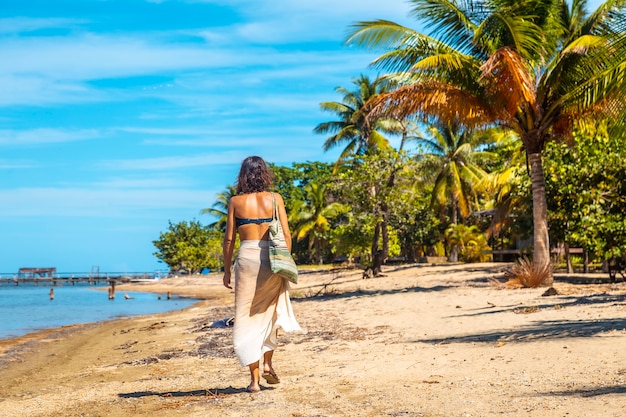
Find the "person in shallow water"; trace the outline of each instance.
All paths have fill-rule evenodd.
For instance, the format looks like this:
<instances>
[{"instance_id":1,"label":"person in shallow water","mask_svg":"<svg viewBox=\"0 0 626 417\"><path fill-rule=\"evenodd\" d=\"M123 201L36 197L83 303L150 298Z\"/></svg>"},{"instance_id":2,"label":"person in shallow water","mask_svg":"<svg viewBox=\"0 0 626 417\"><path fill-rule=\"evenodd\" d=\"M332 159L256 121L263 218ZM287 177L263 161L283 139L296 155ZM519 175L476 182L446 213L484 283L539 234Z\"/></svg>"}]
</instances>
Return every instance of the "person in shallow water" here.
<instances>
[{"instance_id":1,"label":"person in shallow water","mask_svg":"<svg viewBox=\"0 0 626 417\"><path fill-rule=\"evenodd\" d=\"M272 218L274 200L277 205L279 218L290 250L291 250L291 239L284 202L281 195L269 191L272 185L272 176L263 158L252 156L245 159L241 165L236 187L237 195L233 196L229 203L226 230L223 246L223 251L225 270L222 283L228 288L232 288L231 264L237 232L240 239L240 250L234 265L235 291L235 312L233 332L233 341L235 352L242 366L248 366L250 373L250 383L246 389L250 392L257 392L261 390L260 375L270 384L278 384L280 380L273 367L273 355L277 345L276 335L278 327L288 332L301 330L293 312L289 296L289 283L279 275L271 273L269 257L268 226ZM263 363L263 372L259 372L261 359Z\"/></svg>"}]
</instances>

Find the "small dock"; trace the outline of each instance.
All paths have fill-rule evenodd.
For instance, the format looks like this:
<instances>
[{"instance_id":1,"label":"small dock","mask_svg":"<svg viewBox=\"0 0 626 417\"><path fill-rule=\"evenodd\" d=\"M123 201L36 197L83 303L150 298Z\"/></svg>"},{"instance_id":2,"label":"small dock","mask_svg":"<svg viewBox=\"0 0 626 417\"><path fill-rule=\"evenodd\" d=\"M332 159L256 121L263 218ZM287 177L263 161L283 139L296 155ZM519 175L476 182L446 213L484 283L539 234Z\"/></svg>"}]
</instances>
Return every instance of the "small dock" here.
<instances>
[{"instance_id":1,"label":"small dock","mask_svg":"<svg viewBox=\"0 0 626 417\"><path fill-rule=\"evenodd\" d=\"M36 285L48 285L55 286L74 285L77 283L87 283L91 285L118 283L136 282L139 279L145 279L144 274L140 277L124 276L94 277L83 276L71 277L12 277L4 278L0 277L0 285L6 284L17 285L27 283L33 283Z\"/></svg>"},{"instance_id":2,"label":"small dock","mask_svg":"<svg viewBox=\"0 0 626 417\"><path fill-rule=\"evenodd\" d=\"M13 276L0 276L0 285L12 285L29 284L49 286L59 286L74 285L78 283L93 285L102 285L100 284L114 285L118 283L145 281L154 279L154 275L150 273L100 273L99 268L95 266L90 273L57 273L56 268L20 268L17 274L13 274Z\"/></svg>"}]
</instances>

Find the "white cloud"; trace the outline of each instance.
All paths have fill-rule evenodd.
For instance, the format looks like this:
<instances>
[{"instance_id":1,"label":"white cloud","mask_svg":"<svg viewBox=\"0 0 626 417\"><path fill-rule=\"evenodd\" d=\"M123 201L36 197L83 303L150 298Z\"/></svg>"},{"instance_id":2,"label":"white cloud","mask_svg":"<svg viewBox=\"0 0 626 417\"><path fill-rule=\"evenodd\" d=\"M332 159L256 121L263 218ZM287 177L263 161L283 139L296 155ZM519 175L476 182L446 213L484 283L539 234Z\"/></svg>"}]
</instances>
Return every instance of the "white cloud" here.
<instances>
[{"instance_id":1,"label":"white cloud","mask_svg":"<svg viewBox=\"0 0 626 417\"><path fill-rule=\"evenodd\" d=\"M243 47L238 50L209 49L205 46L153 44L142 40L100 36L96 39L19 40L0 44L0 55L13 57L0 67L0 105L47 105L53 103L69 103L125 100L132 97L151 96L174 99L178 96L188 94L198 97L199 88L212 95L221 91L241 100L241 95L233 95L232 91L244 88L267 88L268 82L291 82L290 79L303 81L310 76L315 76L318 82L325 77L334 77L356 66L366 66L373 56L361 51L361 55L348 53L312 51L306 53L301 51L289 52L263 48ZM159 75L176 77L176 83L120 90L88 84L90 80L142 76Z\"/></svg>"},{"instance_id":2,"label":"white cloud","mask_svg":"<svg viewBox=\"0 0 626 417\"><path fill-rule=\"evenodd\" d=\"M107 98L105 93L89 87L80 82L54 79L50 78L45 75L3 74L0 68L0 89L2 89L2 94L0 94L0 106L21 105L44 105L53 104L61 102L65 103L88 102L101 101Z\"/></svg>"},{"instance_id":3,"label":"white cloud","mask_svg":"<svg viewBox=\"0 0 626 417\"><path fill-rule=\"evenodd\" d=\"M322 18L330 22L343 21L352 22L358 20L383 19L393 20L399 23L407 19L410 6L408 0L389 0L385 1L377 0L300 0L296 1L290 0L276 0L259 2L258 0L194 0L190 2L197 2L219 4L235 8L243 15L251 19L267 20L269 18L277 19L292 16L302 16L309 29Z\"/></svg>"},{"instance_id":4,"label":"white cloud","mask_svg":"<svg viewBox=\"0 0 626 417\"><path fill-rule=\"evenodd\" d=\"M23 188L12 190L0 190L0 199L3 203L0 207L0 215L4 218L11 217L50 216L55 217L59 216L66 217L76 216L97 217L120 217L143 212L146 216L150 212L162 210L188 209L196 206L198 211L209 204L215 193L203 190L182 189L177 187L163 187L159 189L149 188L145 189L109 188L100 188L86 187L84 188ZM44 202L46 204L32 204L33 201Z\"/></svg>"},{"instance_id":5,"label":"white cloud","mask_svg":"<svg viewBox=\"0 0 626 417\"><path fill-rule=\"evenodd\" d=\"M0 130L0 145L25 145L51 143L61 143L87 140L97 138L102 136L101 132L95 129L73 130L52 129L46 128L23 130Z\"/></svg>"},{"instance_id":6,"label":"white cloud","mask_svg":"<svg viewBox=\"0 0 626 417\"><path fill-rule=\"evenodd\" d=\"M12 57L0 66L0 74L10 74L24 76L21 74L41 74L51 79L66 80L84 80L152 74L163 71L186 70L196 68L213 68L244 64L248 59L233 51L210 50L200 45L158 43L136 36L126 36L86 34L81 36L36 38L6 40L0 44L0 54Z\"/></svg>"},{"instance_id":7,"label":"white cloud","mask_svg":"<svg viewBox=\"0 0 626 417\"><path fill-rule=\"evenodd\" d=\"M374 55L363 50L341 49L341 43L349 26L354 20L378 17L393 19L407 13L409 7L400 1L380 5L378 1L342 2L325 0L291 2L279 1L263 2L262 6L250 1L221 2L247 17L247 21L232 26L207 28L191 31L135 32L125 35L106 33L97 34L86 32L87 22L75 19L52 19L12 18L3 20L10 32L52 27L85 26L64 36L5 37L0 44L0 56L12 57L0 66L0 106L19 105L48 105L54 103L69 103L124 100L110 88L96 87L87 83L92 80L152 75L171 75L197 71L200 78L219 85L260 86L279 77L294 78L312 75L326 77L359 66L365 67ZM313 43L319 41L336 42L337 51L317 50ZM179 36L194 34L207 40L207 44L182 42ZM276 45L304 43L297 51L276 50ZM162 90L142 92L166 97L170 93ZM234 81L234 73L240 74Z\"/></svg>"},{"instance_id":8,"label":"white cloud","mask_svg":"<svg viewBox=\"0 0 626 417\"><path fill-rule=\"evenodd\" d=\"M110 160L98 163L99 168L130 171L160 171L187 168L201 166L208 166L216 164L220 164L239 163L242 159L242 152L228 151L228 152L186 156L173 156L152 158L134 159Z\"/></svg>"},{"instance_id":9,"label":"white cloud","mask_svg":"<svg viewBox=\"0 0 626 417\"><path fill-rule=\"evenodd\" d=\"M211 43L220 42L263 44L309 43L323 41L336 42L338 46L344 41L351 25L358 21L382 19L389 20L412 27L416 24L414 19L408 18L409 6L407 2L399 0L382 2L378 0L351 1L321 0L301 0L265 1L261 3L253 0L242 1L205 1L209 3L220 4L234 8L240 14L246 17L248 21L226 28L205 29L197 33Z\"/></svg>"},{"instance_id":10,"label":"white cloud","mask_svg":"<svg viewBox=\"0 0 626 417\"><path fill-rule=\"evenodd\" d=\"M100 189L161 189L165 188L172 189L176 188L183 189L189 185L186 181L161 176L157 178L125 178L123 177L111 178L101 181L97 181L92 184L93 187Z\"/></svg>"}]
</instances>

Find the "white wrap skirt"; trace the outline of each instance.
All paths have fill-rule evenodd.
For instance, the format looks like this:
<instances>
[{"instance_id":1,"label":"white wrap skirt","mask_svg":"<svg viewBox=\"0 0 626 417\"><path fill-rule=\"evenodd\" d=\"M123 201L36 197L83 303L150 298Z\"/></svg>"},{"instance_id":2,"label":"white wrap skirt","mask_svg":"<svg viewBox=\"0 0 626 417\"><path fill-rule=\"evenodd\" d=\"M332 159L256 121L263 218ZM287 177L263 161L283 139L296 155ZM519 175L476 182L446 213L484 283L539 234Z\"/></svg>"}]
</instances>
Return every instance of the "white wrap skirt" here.
<instances>
[{"instance_id":1,"label":"white wrap skirt","mask_svg":"<svg viewBox=\"0 0 626 417\"><path fill-rule=\"evenodd\" d=\"M277 349L277 329L282 328L284 332L302 331L294 315L289 296L289 283L279 275L273 274L270 268L268 242L263 240L246 240L241 242L239 253L234 266L235 278L235 316L233 332L233 341L235 352L242 366L246 366L260 360L265 352Z\"/></svg>"}]
</instances>

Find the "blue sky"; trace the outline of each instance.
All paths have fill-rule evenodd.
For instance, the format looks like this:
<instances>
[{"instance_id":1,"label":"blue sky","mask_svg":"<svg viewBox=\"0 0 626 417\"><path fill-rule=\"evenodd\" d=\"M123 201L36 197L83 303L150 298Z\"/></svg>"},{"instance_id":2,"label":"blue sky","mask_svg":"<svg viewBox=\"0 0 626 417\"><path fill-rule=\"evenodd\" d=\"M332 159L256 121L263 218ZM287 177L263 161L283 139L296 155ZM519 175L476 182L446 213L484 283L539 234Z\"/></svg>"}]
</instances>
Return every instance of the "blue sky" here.
<instances>
[{"instance_id":1,"label":"blue sky","mask_svg":"<svg viewBox=\"0 0 626 417\"><path fill-rule=\"evenodd\" d=\"M314 126L333 117L319 111L319 102L340 100L333 90L338 86L350 87L353 79L364 73L375 54L342 44L351 24L360 20L387 19L416 28L415 21L408 17L409 4L403 0L53 0L2 0L0 7L0 259L0 274L13 274L21 267L55 267L61 272L88 272L94 265L104 272L146 272L167 268L154 257L152 241L172 222L195 219L207 224L212 220L198 211L213 204L215 195L234 182L241 160L253 153L281 166L304 161L335 161L338 152L322 152L323 137L312 133Z\"/></svg>"},{"instance_id":2,"label":"blue sky","mask_svg":"<svg viewBox=\"0 0 626 417\"><path fill-rule=\"evenodd\" d=\"M13 274L21 267L55 267L61 272L87 272L96 265L106 272L148 272L167 267L154 257L152 241L172 222L196 219L206 224L212 220L198 211L213 204L215 195L234 182L241 160L253 153L281 166L304 161L333 161L338 153L322 151L323 136L312 134L314 126L333 117L319 111L319 102L339 100L333 89L338 86L350 87L353 79L365 72L374 54L342 45L351 24L357 21L382 18L412 25L404 0L348 0L203 1L163 0L3 0L0 6L0 158L0 274Z\"/></svg>"}]
</instances>

